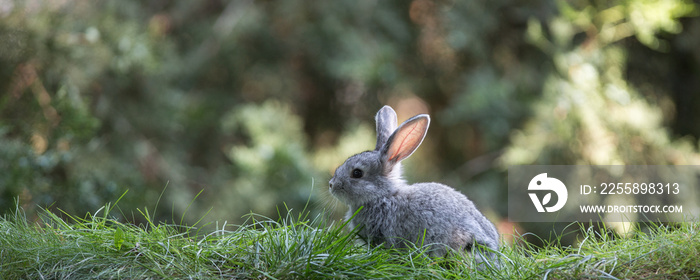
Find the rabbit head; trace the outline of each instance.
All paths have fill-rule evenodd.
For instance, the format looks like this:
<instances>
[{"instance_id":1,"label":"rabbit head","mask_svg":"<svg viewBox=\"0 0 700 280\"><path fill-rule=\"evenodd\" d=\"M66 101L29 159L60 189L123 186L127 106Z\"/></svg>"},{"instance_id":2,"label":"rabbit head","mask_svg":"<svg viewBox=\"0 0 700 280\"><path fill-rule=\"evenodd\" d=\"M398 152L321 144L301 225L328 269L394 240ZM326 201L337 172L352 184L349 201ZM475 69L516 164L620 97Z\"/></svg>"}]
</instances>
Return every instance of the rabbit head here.
<instances>
[{"instance_id":1,"label":"rabbit head","mask_svg":"<svg viewBox=\"0 0 700 280\"><path fill-rule=\"evenodd\" d=\"M412 117L397 127L397 117L395 111L390 106L384 106L375 116L377 136L377 142L374 150L360 153L350 157L342 165L336 169L334 176L330 181L329 188L332 195L349 205L357 206L376 199L394 194L405 183L401 178L401 161L409 157L423 141L430 123L430 119L428 115L423 114Z\"/></svg>"}]
</instances>

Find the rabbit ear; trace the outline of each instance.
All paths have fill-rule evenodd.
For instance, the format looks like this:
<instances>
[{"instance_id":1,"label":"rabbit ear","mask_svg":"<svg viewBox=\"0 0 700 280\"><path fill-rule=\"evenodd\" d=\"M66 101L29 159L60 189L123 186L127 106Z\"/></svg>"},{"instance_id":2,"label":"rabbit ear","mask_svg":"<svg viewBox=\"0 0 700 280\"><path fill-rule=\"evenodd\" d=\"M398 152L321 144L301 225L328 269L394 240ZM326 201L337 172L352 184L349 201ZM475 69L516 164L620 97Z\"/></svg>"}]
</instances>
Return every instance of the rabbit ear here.
<instances>
[{"instance_id":1,"label":"rabbit ear","mask_svg":"<svg viewBox=\"0 0 700 280\"><path fill-rule=\"evenodd\" d=\"M427 114L422 114L413 117L404 122L389 138L387 142L381 149L381 159L388 171L396 164L411 155L418 147L422 142L427 132L431 118Z\"/></svg>"},{"instance_id":2,"label":"rabbit ear","mask_svg":"<svg viewBox=\"0 0 700 280\"><path fill-rule=\"evenodd\" d=\"M377 113L375 117L376 125L377 141L375 150L380 150L384 146L391 135L397 128L397 116L394 110L389 106L383 106Z\"/></svg>"}]
</instances>

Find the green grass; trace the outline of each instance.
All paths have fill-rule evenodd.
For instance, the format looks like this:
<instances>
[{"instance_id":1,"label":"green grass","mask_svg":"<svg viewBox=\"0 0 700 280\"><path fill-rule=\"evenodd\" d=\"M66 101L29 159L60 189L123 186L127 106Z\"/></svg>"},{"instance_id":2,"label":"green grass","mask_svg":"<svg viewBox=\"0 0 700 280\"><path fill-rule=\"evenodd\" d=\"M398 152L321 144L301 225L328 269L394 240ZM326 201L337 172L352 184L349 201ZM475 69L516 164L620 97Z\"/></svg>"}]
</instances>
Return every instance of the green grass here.
<instances>
[{"instance_id":1,"label":"green grass","mask_svg":"<svg viewBox=\"0 0 700 280\"><path fill-rule=\"evenodd\" d=\"M120 222L110 217L111 206L107 205L95 213L84 218L69 216L65 219L45 210L39 223L29 223L20 208L15 214L0 218L0 279L272 279L368 279L372 278L403 279L578 279L585 278L608 279L622 278L641 279L700 279L700 240L698 223L682 223L673 228L658 225L646 233L638 231L625 237L601 235L591 230L586 231L580 247L562 247L555 243L541 248L524 245L503 247L499 254L500 266L495 268L482 265L479 270L471 258L455 255L445 258L431 258L426 256L421 248L399 251L358 245L351 233L338 223L328 223L321 217L309 221L303 216L289 216L278 221L251 215L249 225L237 227L225 226L205 234L193 227L149 223L139 226ZM149 222L149 212L141 212Z\"/></svg>"}]
</instances>

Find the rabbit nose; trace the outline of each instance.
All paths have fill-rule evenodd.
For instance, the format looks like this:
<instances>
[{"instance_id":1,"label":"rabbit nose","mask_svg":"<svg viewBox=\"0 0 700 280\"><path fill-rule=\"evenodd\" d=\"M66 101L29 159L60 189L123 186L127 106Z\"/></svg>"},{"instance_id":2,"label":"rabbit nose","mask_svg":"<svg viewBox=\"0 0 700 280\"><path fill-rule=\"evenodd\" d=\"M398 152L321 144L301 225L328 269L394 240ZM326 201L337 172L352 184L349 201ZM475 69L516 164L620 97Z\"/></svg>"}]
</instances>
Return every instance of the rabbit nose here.
<instances>
[{"instance_id":1,"label":"rabbit nose","mask_svg":"<svg viewBox=\"0 0 700 280\"><path fill-rule=\"evenodd\" d=\"M329 182L329 189L332 189L333 187L334 178L332 178Z\"/></svg>"}]
</instances>

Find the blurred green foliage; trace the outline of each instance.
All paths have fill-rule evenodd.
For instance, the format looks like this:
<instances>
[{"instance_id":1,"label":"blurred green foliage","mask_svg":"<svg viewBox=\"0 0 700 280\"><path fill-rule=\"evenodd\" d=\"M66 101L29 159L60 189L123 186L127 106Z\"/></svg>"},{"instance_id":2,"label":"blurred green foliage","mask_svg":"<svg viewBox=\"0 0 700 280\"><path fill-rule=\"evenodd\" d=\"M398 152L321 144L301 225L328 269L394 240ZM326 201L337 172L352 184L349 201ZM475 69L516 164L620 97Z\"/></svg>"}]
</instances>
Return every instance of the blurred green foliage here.
<instances>
[{"instance_id":1,"label":"blurred green foliage","mask_svg":"<svg viewBox=\"0 0 700 280\"><path fill-rule=\"evenodd\" d=\"M130 189L119 205L125 209L152 207L160 199L157 219L195 222L211 209L209 220L237 221L249 211L274 216L284 201L290 208L302 209L309 199L314 208L334 205L325 188L334 168L350 155L373 147L373 115L382 103L395 107L401 121L417 113L431 113L434 121L426 141L405 167L410 180L446 182L467 194L494 222L506 221L506 168L514 164L697 164L700 109L700 21L697 4L687 0L575 1L311 1L60 1L0 1L0 212L11 210L16 199L31 213L34 206L61 208L74 214L92 211Z\"/></svg>"},{"instance_id":2,"label":"blurred green foliage","mask_svg":"<svg viewBox=\"0 0 700 280\"><path fill-rule=\"evenodd\" d=\"M268 213L277 207L284 208L279 201L289 201L294 207L310 198L314 178L319 178L311 164L305 145L306 139L302 130L302 122L300 118L292 114L289 107L273 100L269 100L260 105L244 105L234 108L222 118L222 132L229 137L230 147L226 147L225 153L232 164L229 170L230 181L225 185L232 186L224 190L225 195L218 194L205 200L217 202L212 210L221 221L232 213L243 213L251 211L255 213ZM238 201L229 201L233 197Z\"/></svg>"}]
</instances>

